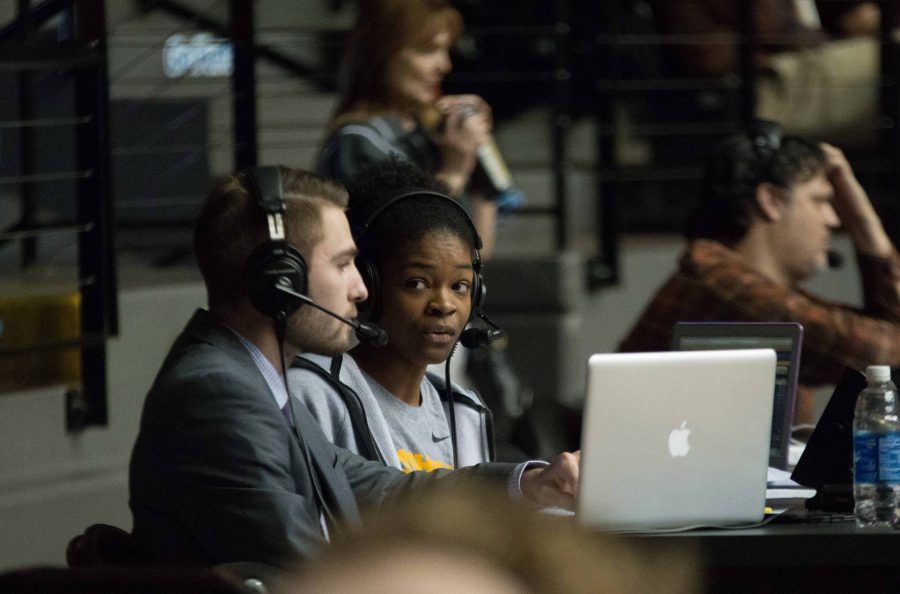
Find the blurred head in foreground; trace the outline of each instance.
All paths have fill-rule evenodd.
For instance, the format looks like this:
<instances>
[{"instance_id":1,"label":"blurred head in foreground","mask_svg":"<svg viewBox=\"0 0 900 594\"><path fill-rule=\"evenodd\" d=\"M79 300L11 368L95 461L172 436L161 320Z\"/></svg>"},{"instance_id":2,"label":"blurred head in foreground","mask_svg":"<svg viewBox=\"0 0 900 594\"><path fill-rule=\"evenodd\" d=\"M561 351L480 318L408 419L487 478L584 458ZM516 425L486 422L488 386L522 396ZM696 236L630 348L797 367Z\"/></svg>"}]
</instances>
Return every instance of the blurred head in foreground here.
<instances>
[{"instance_id":1,"label":"blurred head in foreground","mask_svg":"<svg viewBox=\"0 0 900 594\"><path fill-rule=\"evenodd\" d=\"M369 513L361 528L335 535L330 546L286 581L281 594L366 591L370 593L543 592L565 593L586 592L645 592L668 593L697 592L700 588L693 550L638 551L620 541L577 526L571 518L535 512L532 508L511 503L507 497L493 491L459 489L449 492L436 490L395 501Z\"/></svg>"}]
</instances>

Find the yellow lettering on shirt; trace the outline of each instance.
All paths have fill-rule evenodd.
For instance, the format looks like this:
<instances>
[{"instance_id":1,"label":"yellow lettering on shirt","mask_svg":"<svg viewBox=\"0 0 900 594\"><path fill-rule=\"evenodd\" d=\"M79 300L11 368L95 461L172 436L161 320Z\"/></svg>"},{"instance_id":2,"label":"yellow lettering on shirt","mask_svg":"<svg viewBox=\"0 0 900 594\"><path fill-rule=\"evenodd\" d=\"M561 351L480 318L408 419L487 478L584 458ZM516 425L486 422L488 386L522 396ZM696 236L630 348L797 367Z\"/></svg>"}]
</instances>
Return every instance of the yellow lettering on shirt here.
<instances>
[{"instance_id":1,"label":"yellow lettering on shirt","mask_svg":"<svg viewBox=\"0 0 900 594\"><path fill-rule=\"evenodd\" d=\"M436 469L453 469L453 465L432 459L428 456L420 453L414 453L401 449L397 449L397 455L403 472L408 473L414 471L421 470L429 472Z\"/></svg>"}]
</instances>

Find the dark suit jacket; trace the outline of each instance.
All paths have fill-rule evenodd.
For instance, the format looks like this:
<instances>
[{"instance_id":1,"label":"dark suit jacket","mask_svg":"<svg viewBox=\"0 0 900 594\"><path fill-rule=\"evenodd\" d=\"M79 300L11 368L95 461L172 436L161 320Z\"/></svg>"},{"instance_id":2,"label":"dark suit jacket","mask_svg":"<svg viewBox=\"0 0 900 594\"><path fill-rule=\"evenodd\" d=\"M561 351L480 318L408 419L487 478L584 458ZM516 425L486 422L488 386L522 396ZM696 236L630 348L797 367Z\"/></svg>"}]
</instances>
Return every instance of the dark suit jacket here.
<instances>
[{"instance_id":1,"label":"dark suit jacket","mask_svg":"<svg viewBox=\"0 0 900 594\"><path fill-rule=\"evenodd\" d=\"M130 467L130 503L134 519L133 534L139 553L149 561L212 564L249 560L278 566L322 544L319 514L306 461L291 428L246 349L232 332L215 322L207 312L199 309L173 346L146 399ZM358 500L373 503L421 484L451 484L472 476L506 480L513 465L489 464L455 472L413 473L407 475L329 444L305 407L296 406L294 420L308 447L322 487L336 515L348 522L358 521Z\"/></svg>"}]
</instances>

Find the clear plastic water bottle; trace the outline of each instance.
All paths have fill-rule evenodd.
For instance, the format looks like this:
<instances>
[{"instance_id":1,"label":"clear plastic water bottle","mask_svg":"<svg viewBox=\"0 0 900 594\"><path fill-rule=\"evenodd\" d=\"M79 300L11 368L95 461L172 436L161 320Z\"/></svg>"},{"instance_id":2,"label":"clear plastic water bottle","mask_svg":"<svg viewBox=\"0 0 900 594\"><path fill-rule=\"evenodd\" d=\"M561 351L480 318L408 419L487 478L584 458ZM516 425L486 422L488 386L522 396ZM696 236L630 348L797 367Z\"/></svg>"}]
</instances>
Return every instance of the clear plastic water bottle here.
<instances>
[{"instance_id":1,"label":"clear plastic water bottle","mask_svg":"<svg viewBox=\"0 0 900 594\"><path fill-rule=\"evenodd\" d=\"M857 401L853 426L854 442L854 494L856 523L860 526L890 525L900 529L900 424L897 387L891 380L889 366L869 366L866 370L867 386L860 394Z\"/></svg>"}]
</instances>

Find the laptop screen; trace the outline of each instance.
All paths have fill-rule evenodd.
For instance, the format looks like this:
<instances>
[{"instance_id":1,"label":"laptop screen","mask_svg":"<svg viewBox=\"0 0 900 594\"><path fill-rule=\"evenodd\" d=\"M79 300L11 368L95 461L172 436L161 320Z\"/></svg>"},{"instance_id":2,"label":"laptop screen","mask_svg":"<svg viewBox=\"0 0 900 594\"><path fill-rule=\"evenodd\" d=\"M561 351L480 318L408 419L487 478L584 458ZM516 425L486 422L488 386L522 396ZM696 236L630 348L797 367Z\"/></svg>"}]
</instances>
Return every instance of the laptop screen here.
<instances>
[{"instance_id":1,"label":"laptop screen","mask_svg":"<svg viewBox=\"0 0 900 594\"><path fill-rule=\"evenodd\" d=\"M681 322L676 324L673 333L673 350L712 350L770 348L775 350L777 358L770 446L770 466L787 469L788 457L802 337L802 325L795 323L755 323Z\"/></svg>"}]
</instances>

